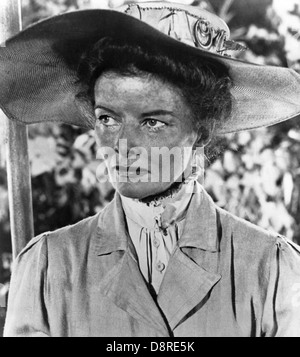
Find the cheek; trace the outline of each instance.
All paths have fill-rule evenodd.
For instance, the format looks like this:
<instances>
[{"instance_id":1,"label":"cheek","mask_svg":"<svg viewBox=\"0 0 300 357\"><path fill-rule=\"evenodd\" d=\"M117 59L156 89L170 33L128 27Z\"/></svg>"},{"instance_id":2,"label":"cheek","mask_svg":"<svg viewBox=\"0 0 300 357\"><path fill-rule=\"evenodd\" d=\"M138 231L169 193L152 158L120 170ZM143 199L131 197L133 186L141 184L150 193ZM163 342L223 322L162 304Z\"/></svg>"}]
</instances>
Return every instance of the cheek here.
<instances>
[{"instance_id":1,"label":"cheek","mask_svg":"<svg viewBox=\"0 0 300 357\"><path fill-rule=\"evenodd\" d=\"M96 143L98 146L102 146L102 138L103 136L100 129L98 125L96 124L94 132L95 139Z\"/></svg>"},{"instance_id":2,"label":"cheek","mask_svg":"<svg viewBox=\"0 0 300 357\"><path fill-rule=\"evenodd\" d=\"M95 130L94 132L96 144L99 146L97 147L101 147L105 146L113 148L115 145L115 143L116 133L106 131L105 134L103 128L101 128L101 126L96 124Z\"/></svg>"}]
</instances>

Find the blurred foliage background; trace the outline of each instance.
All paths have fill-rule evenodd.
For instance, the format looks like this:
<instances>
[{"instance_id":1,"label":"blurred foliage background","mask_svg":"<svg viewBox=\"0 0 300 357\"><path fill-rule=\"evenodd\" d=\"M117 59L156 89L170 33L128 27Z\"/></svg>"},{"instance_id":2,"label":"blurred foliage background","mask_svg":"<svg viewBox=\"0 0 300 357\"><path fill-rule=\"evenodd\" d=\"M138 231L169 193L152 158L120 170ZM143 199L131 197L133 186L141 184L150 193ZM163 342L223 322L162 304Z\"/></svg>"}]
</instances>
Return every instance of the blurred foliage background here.
<instances>
[{"instance_id":1,"label":"blurred foliage background","mask_svg":"<svg viewBox=\"0 0 300 357\"><path fill-rule=\"evenodd\" d=\"M205 186L217 204L228 211L267 229L275 231L300 244L300 118L296 119L267 128L223 136L214 141L207 152ZM53 124L29 125L29 147L31 167L35 234L54 229L76 222L99 211L112 199L114 191L109 183L104 184L97 181L95 173L98 164L95 158L95 144L93 132L70 126ZM176 1L201 7L216 13L227 22L231 30L232 38L246 45L249 49L236 55L240 59L256 63L293 68L300 73L300 8L298 0L209 0ZM112 8L133 1L113 0L22 0L22 16L23 28L41 19L68 11L87 8ZM11 269L11 248L6 171L3 149L0 142L0 307L5 306ZM3 323L5 309L0 308L0 336Z\"/></svg>"}]
</instances>

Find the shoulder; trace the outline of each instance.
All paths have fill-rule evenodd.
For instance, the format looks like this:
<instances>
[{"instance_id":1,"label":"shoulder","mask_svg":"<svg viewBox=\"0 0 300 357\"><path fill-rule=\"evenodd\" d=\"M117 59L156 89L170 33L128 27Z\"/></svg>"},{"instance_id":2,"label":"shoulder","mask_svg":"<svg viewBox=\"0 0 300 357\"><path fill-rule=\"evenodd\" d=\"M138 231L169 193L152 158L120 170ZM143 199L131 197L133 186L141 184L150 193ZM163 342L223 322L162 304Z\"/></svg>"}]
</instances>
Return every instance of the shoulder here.
<instances>
[{"instance_id":1,"label":"shoulder","mask_svg":"<svg viewBox=\"0 0 300 357\"><path fill-rule=\"evenodd\" d=\"M242 248L261 247L268 247L269 245L276 244L279 235L275 232L270 231L256 225L231 213L223 208L219 207L213 200L211 196L203 189L203 195L205 207L210 213L208 213L212 219L210 220L211 224L217 224L219 238L225 245L229 240L237 246L241 245Z\"/></svg>"},{"instance_id":2,"label":"shoulder","mask_svg":"<svg viewBox=\"0 0 300 357\"><path fill-rule=\"evenodd\" d=\"M265 264L274 256L281 253L292 255L298 260L300 259L300 247L295 243L275 231L265 229L254 224L244 219L240 218L229 212L215 205L222 232L223 246L227 246L230 251L234 250L234 253L238 256L242 258L241 261L252 263Z\"/></svg>"},{"instance_id":3,"label":"shoulder","mask_svg":"<svg viewBox=\"0 0 300 357\"><path fill-rule=\"evenodd\" d=\"M250 222L240 218L216 206L222 229L222 235L225 242L223 242L223 246L227 246L232 255L234 255L239 263L247 269L255 269L255 267L261 269L269 269L272 264L280 259L281 264L297 266L297 270L300 270L300 246L278 233L260 227Z\"/></svg>"},{"instance_id":4,"label":"shoulder","mask_svg":"<svg viewBox=\"0 0 300 357\"><path fill-rule=\"evenodd\" d=\"M250 248L251 246L258 247L267 247L271 246L275 244L283 244L287 241L285 237L273 231L265 229L244 219L240 218L229 212L217 206L217 210L220 218L221 224L225 231L231 235L234 240L235 244Z\"/></svg>"},{"instance_id":5,"label":"shoulder","mask_svg":"<svg viewBox=\"0 0 300 357\"><path fill-rule=\"evenodd\" d=\"M47 255L61 252L66 249L72 251L72 247L80 250L87 246L95 233L96 233L97 225L100 213L84 219L75 224L66 226L53 231L44 232L31 239L19 254L17 259L20 260L25 256L36 255L38 254Z\"/></svg>"},{"instance_id":6,"label":"shoulder","mask_svg":"<svg viewBox=\"0 0 300 357\"><path fill-rule=\"evenodd\" d=\"M300 246L283 236L275 232L269 231L236 216L222 209L217 207L218 214L221 227L220 253L223 257L225 272L229 268L231 273L234 273L236 281L240 284L239 288L243 295L249 293L257 297L266 295L268 289L275 290L280 288L281 297L277 299L281 305L285 291L290 296L289 299L299 299L300 293Z\"/></svg>"}]
</instances>

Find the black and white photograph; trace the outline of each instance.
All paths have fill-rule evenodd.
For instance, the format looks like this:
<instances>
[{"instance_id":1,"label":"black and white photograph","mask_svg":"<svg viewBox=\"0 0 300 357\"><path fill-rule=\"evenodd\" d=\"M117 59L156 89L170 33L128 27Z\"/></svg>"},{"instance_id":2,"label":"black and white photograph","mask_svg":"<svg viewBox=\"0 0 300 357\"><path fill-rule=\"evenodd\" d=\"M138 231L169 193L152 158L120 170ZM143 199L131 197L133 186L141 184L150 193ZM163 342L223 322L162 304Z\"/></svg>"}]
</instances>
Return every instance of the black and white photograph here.
<instances>
[{"instance_id":1,"label":"black and white photograph","mask_svg":"<svg viewBox=\"0 0 300 357\"><path fill-rule=\"evenodd\" d=\"M170 0L160 1L97 0L0 0L0 337L101 337L105 352L200 352L198 337L300 337L300 0Z\"/></svg>"}]
</instances>

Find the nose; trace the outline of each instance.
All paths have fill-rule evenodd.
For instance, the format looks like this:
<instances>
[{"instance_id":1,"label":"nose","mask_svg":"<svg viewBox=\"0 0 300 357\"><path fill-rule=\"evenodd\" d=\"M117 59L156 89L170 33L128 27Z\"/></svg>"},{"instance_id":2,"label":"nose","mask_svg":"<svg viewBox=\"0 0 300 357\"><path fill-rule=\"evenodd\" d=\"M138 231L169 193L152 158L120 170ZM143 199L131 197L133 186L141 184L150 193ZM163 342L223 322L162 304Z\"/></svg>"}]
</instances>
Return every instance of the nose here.
<instances>
[{"instance_id":1,"label":"nose","mask_svg":"<svg viewBox=\"0 0 300 357\"><path fill-rule=\"evenodd\" d=\"M126 126L124 125L119 132L119 134L115 143L114 150L119 154L121 150L124 154L125 149L126 151L127 158L129 153L130 152L136 152L136 154L138 150L137 148L141 146L142 146L141 138L141 134L138 129L135 126L131 125Z\"/></svg>"}]
</instances>

